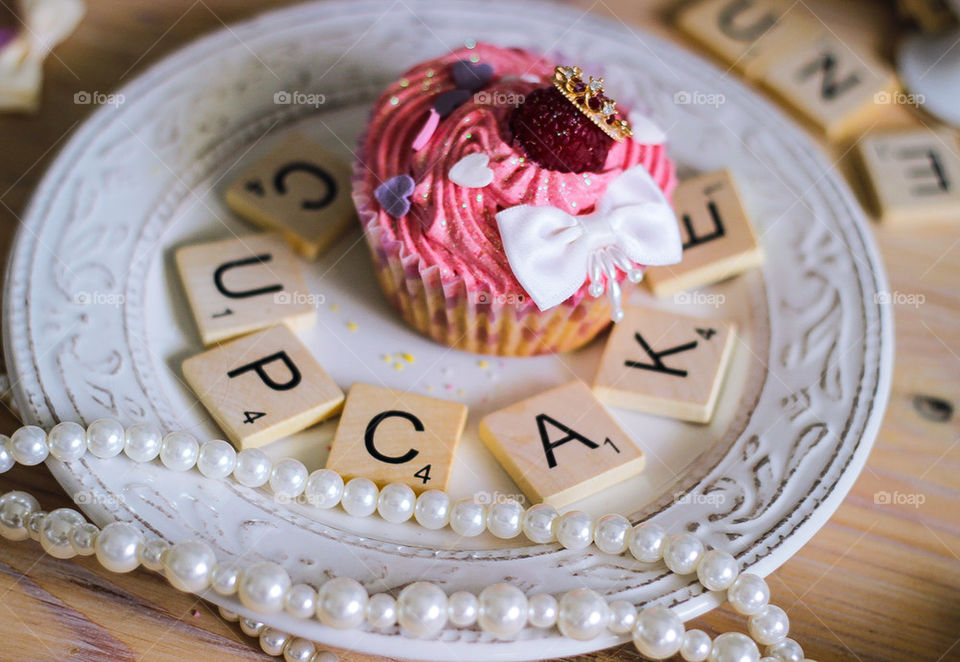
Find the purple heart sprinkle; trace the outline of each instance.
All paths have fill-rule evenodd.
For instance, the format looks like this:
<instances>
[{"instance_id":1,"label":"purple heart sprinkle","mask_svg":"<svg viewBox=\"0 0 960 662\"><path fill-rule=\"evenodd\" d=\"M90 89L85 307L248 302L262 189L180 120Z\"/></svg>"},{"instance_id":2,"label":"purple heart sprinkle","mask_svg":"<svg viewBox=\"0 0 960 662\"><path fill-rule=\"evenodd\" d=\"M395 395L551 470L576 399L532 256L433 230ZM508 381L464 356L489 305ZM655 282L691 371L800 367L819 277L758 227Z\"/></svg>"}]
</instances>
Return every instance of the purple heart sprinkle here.
<instances>
[{"instance_id":1,"label":"purple heart sprinkle","mask_svg":"<svg viewBox=\"0 0 960 662\"><path fill-rule=\"evenodd\" d=\"M483 87L493 75L493 69L491 65L484 63L475 63L465 60L460 60L452 64L452 75L457 88L468 90L473 92Z\"/></svg>"},{"instance_id":2,"label":"purple heart sprinkle","mask_svg":"<svg viewBox=\"0 0 960 662\"><path fill-rule=\"evenodd\" d=\"M374 196L386 213L395 218L399 218L407 214L410 208L410 197L415 188L415 182L411 176L404 174L393 177L379 186L374 192Z\"/></svg>"},{"instance_id":3,"label":"purple heart sprinkle","mask_svg":"<svg viewBox=\"0 0 960 662\"><path fill-rule=\"evenodd\" d=\"M0 27L0 50L4 47L11 41L16 37L17 33L12 27Z\"/></svg>"},{"instance_id":4,"label":"purple heart sprinkle","mask_svg":"<svg viewBox=\"0 0 960 662\"><path fill-rule=\"evenodd\" d=\"M463 89L456 89L443 92L437 95L433 107L441 118L444 118L451 114L455 109L469 100L471 96L471 92Z\"/></svg>"}]
</instances>

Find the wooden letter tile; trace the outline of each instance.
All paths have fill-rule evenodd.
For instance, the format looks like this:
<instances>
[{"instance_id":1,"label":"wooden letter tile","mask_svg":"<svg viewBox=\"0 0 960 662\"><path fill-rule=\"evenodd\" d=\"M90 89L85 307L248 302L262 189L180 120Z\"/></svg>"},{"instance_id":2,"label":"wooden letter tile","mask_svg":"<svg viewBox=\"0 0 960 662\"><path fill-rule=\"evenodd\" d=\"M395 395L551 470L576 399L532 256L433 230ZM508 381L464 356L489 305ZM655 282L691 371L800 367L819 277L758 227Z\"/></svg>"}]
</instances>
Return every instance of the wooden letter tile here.
<instances>
[{"instance_id":1,"label":"wooden letter tile","mask_svg":"<svg viewBox=\"0 0 960 662\"><path fill-rule=\"evenodd\" d=\"M711 419L735 340L734 326L717 320L696 318L648 308L630 307L625 310L625 320L615 324L607 342L593 388L599 399L608 405L690 421L705 423Z\"/></svg>"},{"instance_id":2,"label":"wooden letter tile","mask_svg":"<svg viewBox=\"0 0 960 662\"><path fill-rule=\"evenodd\" d=\"M955 135L945 131L934 132L923 129L913 129L905 131L876 133L866 136L857 146L879 219L886 223L940 221L960 217L960 153Z\"/></svg>"},{"instance_id":3,"label":"wooden letter tile","mask_svg":"<svg viewBox=\"0 0 960 662\"><path fill-rule=\"evenodd\" d=\"M681 182L674 193L673 200L683 242L683 258L679 264L647 268L645 280L654 294L661 297L729 278L761 264L763 255L739 197L735 184L728 171L715 171Z\"/></svg>"},{"instance_id":4,"label":"wooden letter tile","mask_svg":"<svg viewBox=\"0 0 960 662\"><path fill-rule=\"evenodd\" d=\"M357 382L350 389L326 465L330 469L349 477L366 477L382 485L393 482L405 483L417 491L431 489L446 489L450 478L454 455L465 425L468 408L462 404Z\"/></svg>"},{"instance_id":5,"label":"wooden letter tile","mask_svg":"<svg viewBox=\"0 0 960 662\"><path fill-rule=\"evenodd\" d=\"M532 502L545 502L560 508L640 473L646 459L584 382L576 381L542 393L486 416L480 423L480 436L491 452Z\"/></svg>"},{"instance_id":6,"label":"wooden letter tile","mask_svg":"<svg viewBox=\"0 0 960 662\"><path fill-rule=\"evenodd\" d=\"M312 141L301 136L294 136L254 165L228 189L225 196L228 207L249 221L264 228L282 232L291 243L296 251L311 260L331 245L352 225L355 213L351 195L351 171L347 164Z\"/></svg>"},{"instance_id":7,"label":"wooden letter tile","mask_svg":"<svg viewBox=\"0 0 960 662\"><path fill-rule=\"evenodd\" d=\"M280 325L240 338L188 359L183 364L183 372L187 382L227 436L241 449L261 446L304 429L339 412L342 407L344 395L306 348L286 326Z\"/></svg>"},{"instance_id":8,"label":"wooden letter tile","mask_svg":"<svg viewBox=\"0 0 960 662\"><path fill-rule=\"evenodd\" d=\"M814 37L818 31L814 20L799 4L780 2L776 0L701 0L683 8L677 18L678 26L684 33L750 79L757 79L763 75L774 58L784 53L786 49Z\"/></svg>"},{"instance_id":9,"label":"wooden letter tile","mask_svg":"<svg viewBox=\"0 0 960 662\"><path fill-rule=\"evenodd\" d=\"M772 63L763 78L765 85L832 140L845 137L868 122L871 116L890 103L891 96L897 89L896 78L890 69L867 53L854 53L847 45L832 37L819 37L787 52Z\"/></svg>"},{"instance_id":10,"label":"wooden letter tile","mask_svg":"<svg viewBox=\"0 0 960 662\"><path fill-rule=\"evenodd\" d=\"M296 258L280 234L261 234L184 247L176 252L176 261L202 341L206 345L280 323L285 323L294 331L309 328L315 322L315 310Z\"/></svg>"}]
</instances>

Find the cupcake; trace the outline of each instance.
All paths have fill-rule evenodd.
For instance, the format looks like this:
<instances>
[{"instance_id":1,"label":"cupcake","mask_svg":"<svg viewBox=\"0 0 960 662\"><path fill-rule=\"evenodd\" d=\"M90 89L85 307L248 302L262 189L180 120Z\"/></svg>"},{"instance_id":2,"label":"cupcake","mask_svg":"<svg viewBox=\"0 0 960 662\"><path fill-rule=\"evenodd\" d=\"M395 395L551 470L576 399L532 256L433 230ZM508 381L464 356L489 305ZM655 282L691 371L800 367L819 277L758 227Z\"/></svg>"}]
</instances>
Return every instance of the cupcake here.
<instances>
[{"instance_id":1,"label":"cupcake","mask_svg":"<svg viewBox=\"0 0 960 662\"><path fill-rule=\"evenodd\" d=\"M368 128L360 142L353 183L353 195L380 286L411 327L450 347L484 354L523 356L568 351L584 345L619 316L620 296L642 277L643 265L676 263L680 256L679 232L667 200L677 180L661 140L644 143L632 137L625 111L604 95L600 79L586 78L577 67L561 67L529 51L478 44L415 66L387 88L373 108Z\"/></svg>"}]
</instances>

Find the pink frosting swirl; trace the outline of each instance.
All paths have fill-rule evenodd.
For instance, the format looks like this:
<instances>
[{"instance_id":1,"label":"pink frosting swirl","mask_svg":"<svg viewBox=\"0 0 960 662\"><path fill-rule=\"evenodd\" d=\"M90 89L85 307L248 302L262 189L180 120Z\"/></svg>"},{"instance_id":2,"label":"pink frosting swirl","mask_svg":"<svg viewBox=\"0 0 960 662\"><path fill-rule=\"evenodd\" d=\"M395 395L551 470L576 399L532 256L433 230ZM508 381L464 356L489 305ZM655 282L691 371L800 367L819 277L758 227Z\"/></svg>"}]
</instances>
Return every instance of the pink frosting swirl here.
<instances>
[{"instance_id":1,"label":"pink frosting swirl","mask_svg":"<svg viewBox=\"0 0 960 662\"><path fill-rule=\"evenodd\" d=\"M642 163L668 197L676 184L674 169L662 145L644 145L629 139L613 144L602 171L594 173L563 173L543 168L525 157L521 148L513 146L508 121L517 101L536 88L550 85L554 63L523 50L478 44L472 49L462 49L416 66L387 88L373 109L369 128L361 146L361 188L372 201L372 191L383 182L399 174L410 174L416 182L409 213L396 219L377 207L374 223L382 229L382 240L402 243L403 254L419 256L419 270L438 268L444 285L461 279L468 292L488 292L494 295L525 295L504 254L495 216L500 210L520 204L551 205L572 214L590 213L610 182L627 168ZM427 145L417 153L410 147L426 120L438 94L456 88L449 65L460 60L478 61L493 66L494 75L483 89L441 121ZM484 188L470 188L454 184L448 177L449 170L465 156L478 152L488 155L494 181ZM568 303L575 304L586 294L586 284Z\"/></svg>"}]
</instances>

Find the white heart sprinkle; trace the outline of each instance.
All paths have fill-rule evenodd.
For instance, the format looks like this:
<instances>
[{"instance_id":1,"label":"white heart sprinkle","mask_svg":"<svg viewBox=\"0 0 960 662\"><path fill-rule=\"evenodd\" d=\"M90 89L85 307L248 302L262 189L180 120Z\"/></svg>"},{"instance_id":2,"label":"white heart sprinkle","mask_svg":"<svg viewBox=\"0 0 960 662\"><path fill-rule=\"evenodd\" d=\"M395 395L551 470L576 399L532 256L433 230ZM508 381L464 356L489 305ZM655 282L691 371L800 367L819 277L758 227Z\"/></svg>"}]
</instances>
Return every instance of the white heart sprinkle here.
<instances>
[{"instance_id":1,"label":"white heart sprinkle","mask_svg":"<svg viewBox=\"0 0 960 662\"><path fill-rule=\"evenodd\" d=\"M666 141L666 136L663 130L648 117L638 112L633 112L628 115L628 120L631 126L632 132L632 138L636 143L657 145L662 144Z\"/></svg>"},{"instance_id":2,"label":"white heart sprinkle","mask_svg":"<svg viewBox=\"0 0 960 662\"><path fill-rule=\"evenodd\" d=\"M488 167L489 156L482 153L473 153L464 157L451 167L448 173L449 179L459 185L470 188L481 188L490 184L493 180L493 171Z\"/></svg>"}]
</instances>

